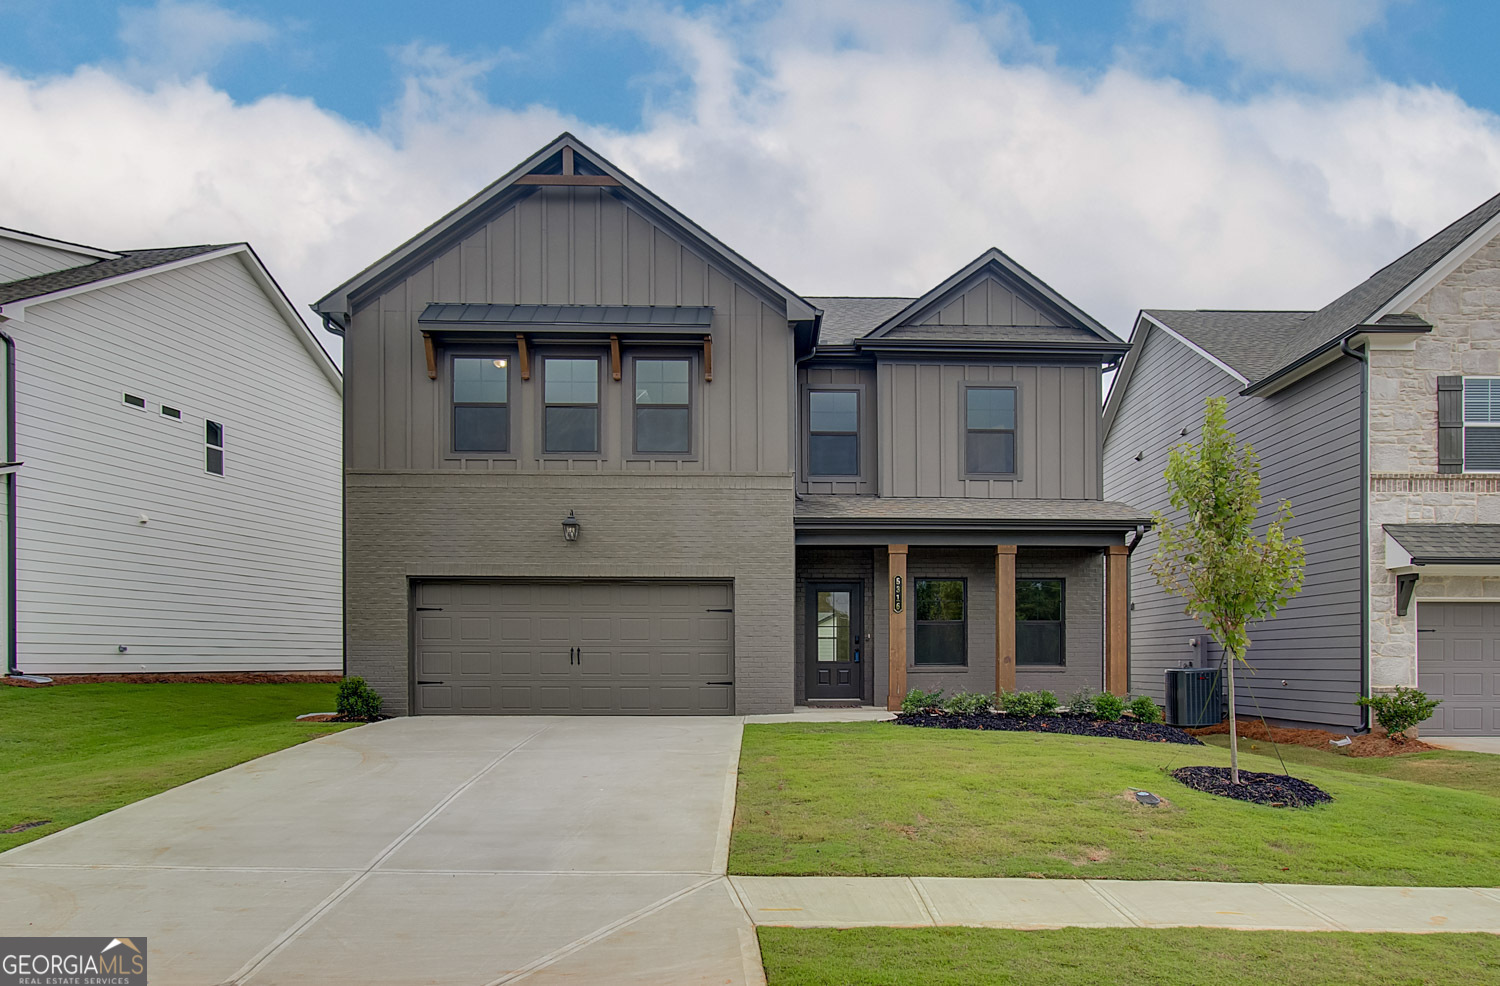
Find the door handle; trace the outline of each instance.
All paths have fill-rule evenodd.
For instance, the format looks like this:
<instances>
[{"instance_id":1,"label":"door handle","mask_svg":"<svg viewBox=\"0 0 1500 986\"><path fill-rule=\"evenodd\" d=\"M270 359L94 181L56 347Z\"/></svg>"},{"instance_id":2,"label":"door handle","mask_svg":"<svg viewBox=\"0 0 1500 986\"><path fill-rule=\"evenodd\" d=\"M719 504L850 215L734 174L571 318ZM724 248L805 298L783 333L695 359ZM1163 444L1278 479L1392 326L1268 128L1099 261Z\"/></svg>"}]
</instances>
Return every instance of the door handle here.
<instances>
[{"instance_id":1,"label":"door handle","mask_svg":"<svg viewBox=\"0 0 1500 986\"><path fill-rule=\"evenodd\" d=\"M570 647L569 660L570 666L575 663L575 652L576 648Z\"/></svg>"},{"instance_id":2,"label":"door handle","mask_svg":"<svg viewBox=\"0 0 1500 986\"><path fill-rule=\"evenodd\" d=\"M731 686L735 683L731 680L732 681L712 681L704 683L707 685L731 685Z\"/></svg>"},{"instance_id":3,"label":"door handle","mask_svg":"<svg viewBox=\"0 0 1500 986\"><path fill-rule=\"evenodd\" d=\"M423 685L438 685L446 683L441 681L423 680L418 680L416 684Z\"/></svg>"}]
</instances>

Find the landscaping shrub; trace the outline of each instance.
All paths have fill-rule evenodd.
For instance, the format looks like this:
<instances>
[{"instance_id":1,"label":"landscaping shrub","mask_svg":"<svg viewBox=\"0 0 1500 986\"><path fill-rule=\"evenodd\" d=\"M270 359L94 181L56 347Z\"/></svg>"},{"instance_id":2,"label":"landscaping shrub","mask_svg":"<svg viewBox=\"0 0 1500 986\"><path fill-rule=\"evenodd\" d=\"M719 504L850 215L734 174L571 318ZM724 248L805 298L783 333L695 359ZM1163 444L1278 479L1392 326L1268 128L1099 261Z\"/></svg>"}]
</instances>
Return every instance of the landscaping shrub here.
<instances>
[{"instance_id":1,"label":"landscaping shrub","mask_svg":"<svg viewBox=\"0 0 1500 986\"><path fill-rule=\"evenodd\" d=\"M1129 703L1128 708L1132 715L1140 721L1148 723L1161 723L1163 719L1162 711L1149 696L1138 696Z\"/></svg>"},{"instance_id":2,"label":"landscaping shrub","mask_svg":"<svg viewBox=\"0 0 1500 986\"><path fill-rule=\"evenodd\" d=\"M1093 692L1085 687L1069 696L1065 706L1069 712L1080 714L1092 714L1093 702Z\"/></svg>"},{"instance_id":3,"label":"landscaping shrub","mask_svg":"<svg viewBox=\"0 0 1500 986\"><path fill-rule=\"evenodd\" d=\"M1100 720L1108 722L1116 721L1120 719L1126 707L1125 699L1108 692L1093 696L1091 702L1093 715Z\"/></svg>"},{"instance_id":4,"label":"landscaping shrub","mask_svg":"<svg viewBox=\"0 0 1500 986\"><path fill-rule=\"evenodd\" d=\"M362 678L357 676L344 679L339 685L336 698L336 708L340 716L355 719L369 719L378 715L382 705L382 699Z\"/></svg>"},{"instance_id":5,"label":"landscaping shrub","mask_svg":"<svg viewBox=\"0 0 1500 986\"><path fill-rule=\"evenodd\" d=\"M965 715L989 711L992 703L992 696L979 693L960 692L949 698L944 704L944 708L947 712Z\"/></svg>"},{"instance_id":6,"label":"landscaping shrub","mask_svg":"<svg viewBox=\"0 0 1500 986\"><path fill-rule=\"evenodd\" d=\"M938 710L941 706L942 689L930 692L919 689L911 689L902 700L901 711L902 715L914 715Z\"/></svg>"},{"instance_id":7,"label":"landscaping shrub","mask_svg":"<svg viewBox=\"0 0 1500 986\"><path fill-rule=\"evenodd\" d=\"M1397 687L1394 694L1359 698L1356 704L1373 709L1376 720L1387 732L1392 740L1405 740L1405 731L1416 726L1430 717L1442 700L1432 700L1420 689L1404 687Z\"/></svg>"},{"instance_id":8,"label":"landscaping shrub","mask_svg":"<svg viewBox=\"0 0 1500 986\"><path fill-rule=\"evenodd\" d=\"M1008 714L1029 717L1048 714L1056 711L1058 704L1056 696L1048 690L1033 692L1018 691L1001 693L998 697L999 707Z\"/></svg>"}]
</instances>

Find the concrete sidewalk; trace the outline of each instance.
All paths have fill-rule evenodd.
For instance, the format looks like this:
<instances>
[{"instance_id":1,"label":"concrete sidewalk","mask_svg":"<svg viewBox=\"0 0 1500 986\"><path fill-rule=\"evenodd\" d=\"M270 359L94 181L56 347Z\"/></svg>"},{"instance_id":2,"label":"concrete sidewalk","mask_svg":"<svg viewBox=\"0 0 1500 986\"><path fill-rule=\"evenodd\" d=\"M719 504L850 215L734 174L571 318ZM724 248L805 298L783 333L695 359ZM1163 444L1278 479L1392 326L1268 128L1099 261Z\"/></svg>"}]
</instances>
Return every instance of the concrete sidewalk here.
<instances>
[{"instance_id":1,"label":"concrete sidewalk","mask_svg":"<svg viewBox=\"0 0 1500 986\"><path fill-rule=\"evenodd\" d=\"M1020 929L1075 927L1211 927L1244 930L1353 931L1362 932L1500 932L1500 889L1426 888L1252 884L1175 881L1063 880L995 878L861 877L734 877L729 879L754 924L796 927L929 926L954 925Z\"/></svg>"}]
</instances>

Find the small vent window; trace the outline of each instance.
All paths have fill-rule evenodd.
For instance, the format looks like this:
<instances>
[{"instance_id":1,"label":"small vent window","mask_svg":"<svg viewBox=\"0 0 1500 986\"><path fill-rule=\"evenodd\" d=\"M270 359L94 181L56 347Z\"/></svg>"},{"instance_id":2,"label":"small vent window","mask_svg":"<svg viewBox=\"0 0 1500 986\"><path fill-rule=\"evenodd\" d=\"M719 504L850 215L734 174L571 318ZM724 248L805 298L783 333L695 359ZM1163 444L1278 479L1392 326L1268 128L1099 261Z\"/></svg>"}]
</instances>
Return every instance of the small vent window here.
<instances>
[{"instance_id":1,"label":"small vent window","mask_svg":"<svg viewBox=\"0 0 1500 986\"><path fill-rule=\"evenodd\" d=\"M206 472L217 475L224 475L224 430L222 424L208 419L205 423L206 462Z\"/></svg>"},{"instance_id":2,"label":"small vent window","mask_svg":"<svg viewBox=\"0 0 1500 986\"><path fill-rule=\"evenodd\" d=\"M1463 458L1463 470L1485 472L1500 471L1500 378L1465 378L1463 382L1464 445Z\"/></svg>"},{"instance_id":3,"label":"small vent window","mask_svg":"<svg viewBox=\"0 0 1500 986\"><path fill-rule=\"evenodd\" d=\"M161 414L166 417L180 420L183 414L179 409L164 405L161 408Z\"/></svg>"},{"instance_id":4,"label":"small vent window","mask_svg":"<svg viewBox=\"0 0 1500 986\"><path fill-rule=\"evenodd\" d=\"M146 401L144 397L126 393L123 398L125 404L134 407L142 409L146 408Z\"/></svg>"}]
</instances>

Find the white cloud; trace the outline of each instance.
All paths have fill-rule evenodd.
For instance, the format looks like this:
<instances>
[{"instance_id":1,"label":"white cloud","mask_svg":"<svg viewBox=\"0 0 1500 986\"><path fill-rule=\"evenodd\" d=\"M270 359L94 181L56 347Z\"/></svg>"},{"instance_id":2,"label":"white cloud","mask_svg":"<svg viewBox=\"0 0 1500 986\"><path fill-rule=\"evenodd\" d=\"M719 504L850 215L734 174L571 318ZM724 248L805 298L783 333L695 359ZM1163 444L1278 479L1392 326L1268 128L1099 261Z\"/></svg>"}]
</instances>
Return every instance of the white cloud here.
<instances>
[{"instance_id":1,"label":"white cloud","mask_svg":"<svg viewBox=\"0 0 1500 986\"><path fill-rule=\"evenodd\" d=\"M266 44L276 37L277 30L268 23L202 0L159 0L154 7L125 7L120 10L119 39L126 52L125 70L134 78L149 80L165 76L184 78L202 73L212 68L231 50L245 46Z\"/></svg>"},{"instance_id":2,"label":"white cloud","mask_svg":"<svg viewBox=\"0 0 1500 986\"><path fill-rule=\"evenodd\" d=\"M1136 10L1146 18L1177 24L1189 48L1200 54L1215 49L1249 71L1294 75L1325 83L1364 75L1369 69L1357 43L1361 36L1384 21L1386 10L1400 0L1137 0Z\"/></svg>"},{"instance_id":3,"label":"white cloud","mask_svg":"<svg viewBox=\"0 0 1500 986\"><path fill-rule=\"evenodd\" d=\"M240 105L201 79L138 85L98 68L34 81L1 72L0 224L109 247L249 239L300 306L310 302L462 201L563 129L571 129L770 273L802 293L916 293L930 286L989 246L996 244L1122 334L1140 307L1317 307L1497 190L1500 180L1500 121L1440 90L1377 83L1337 96L1268 95L1232 102L1119 67L1087 80L1031 56L1016 60L1014 32L1003 45L953 6L899 0L801 5L754 23L636 7L629 23L679 57L692 86L630 133L602 129L545 107L499 108L480 96L476 68L430 48L406 52L410 83L377 130L355 125L308 100L275 96Z\"/></svg>"}]
</instances>

